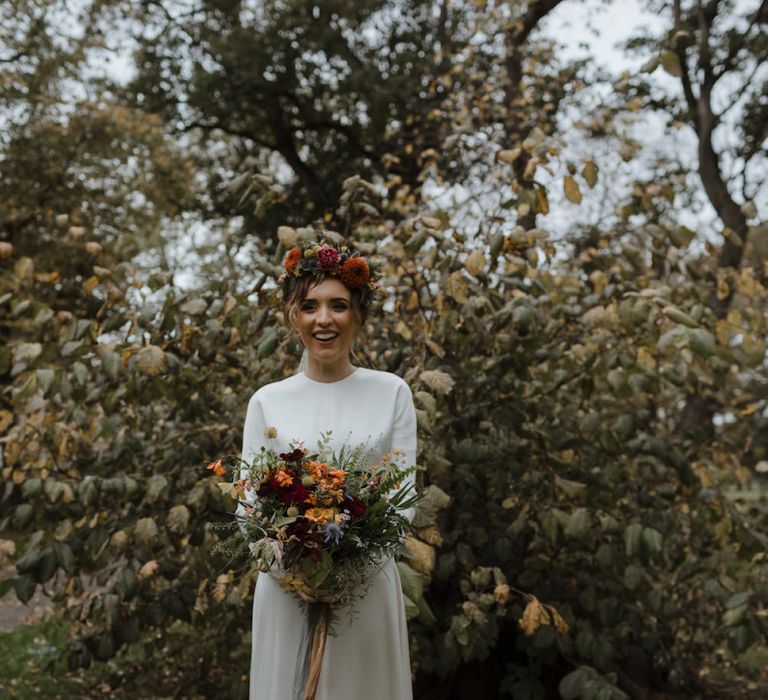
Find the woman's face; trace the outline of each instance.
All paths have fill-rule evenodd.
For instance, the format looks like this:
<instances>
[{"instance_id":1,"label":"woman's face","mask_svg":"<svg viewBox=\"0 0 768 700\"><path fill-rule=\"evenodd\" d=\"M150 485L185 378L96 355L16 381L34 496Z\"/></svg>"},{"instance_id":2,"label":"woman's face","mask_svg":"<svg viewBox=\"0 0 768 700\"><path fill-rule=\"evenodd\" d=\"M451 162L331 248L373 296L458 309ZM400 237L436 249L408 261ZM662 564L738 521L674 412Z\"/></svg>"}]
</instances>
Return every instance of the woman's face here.
<instances>
[{"instance_id":1,"label":"woman's face","mask_svg":"<svg viewBox=\"0 0 768 700\"><path fill-rule=\"evenodd\" d=\"M357 326L352 307L350 290L337 279L327 278L317 285L310 287L304 299L299 305L294 323L297 331L310 356L316 361L324 365L345 364L349 362L349 356L357 331Z\"/></svg>"}]
</instances>

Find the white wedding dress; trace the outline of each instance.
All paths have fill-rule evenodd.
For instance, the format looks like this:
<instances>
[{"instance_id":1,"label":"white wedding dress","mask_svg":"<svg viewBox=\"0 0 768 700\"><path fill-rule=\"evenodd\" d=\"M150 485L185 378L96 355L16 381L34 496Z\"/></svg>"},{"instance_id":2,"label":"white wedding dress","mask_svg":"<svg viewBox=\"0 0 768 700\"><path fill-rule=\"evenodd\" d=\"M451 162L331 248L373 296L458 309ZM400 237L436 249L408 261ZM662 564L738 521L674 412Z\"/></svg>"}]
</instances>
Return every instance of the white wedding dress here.
<instances>
[{"instance_id":1,"label":"white wedding dress","mask_svg":"<svg viewBox=\"0 0 768 700\"><path fill-rule=\"evenodd\" d=\"M396 449L403 450L407 465L416 463L416 420L411 390L403 380L394 374L358 367L349 376L334 382L315 381L301 373L261 387L252 397L248 406L244 431L242 458L249 462L264 444L277 452L287 452L291 441L303 439L305 448L314 451L321 433L332 431L332 447L367 443L374 448L373 461ZM328 637L316 698L320 700L411 700L412 693L407 628L399 574L394 560L389 559L376 574L364 598L356 603L357 614L351 624L345 612L341 615L335 636ZM253 601L250 700L293 700L293 686L299 649L305 622L297 598L280 587L273 575L263 573L258 576ZM268 427L277 429L277 437L269 440L264 433Z\"/></svg>"}]
</instances>

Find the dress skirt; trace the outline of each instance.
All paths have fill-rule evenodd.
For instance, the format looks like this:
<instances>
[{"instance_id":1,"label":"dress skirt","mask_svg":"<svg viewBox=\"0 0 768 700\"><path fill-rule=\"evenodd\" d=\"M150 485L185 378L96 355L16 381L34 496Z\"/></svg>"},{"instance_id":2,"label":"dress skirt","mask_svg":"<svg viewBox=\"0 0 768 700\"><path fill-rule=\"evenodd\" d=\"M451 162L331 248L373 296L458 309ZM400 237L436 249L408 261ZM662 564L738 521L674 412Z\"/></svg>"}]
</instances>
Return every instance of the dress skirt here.
<instances>
[{"instance_id":1,"label":"dress skirt","mask_svg":"<svg viewBox=\"0 0 768 700\"><path fill-rule=\"evenodd\" d=\"M340 611L333 635L328 636L317 692L316 700L412 700L412 692L407 629L399 573L394 560L390 558L376 573L364 597L355 603L356 614L351 621L346 611ZM250 700L294 700L293 689L299 650L306 622L298 598L281 587L271 575L264 573L258 576L254 595L252 625L253 634L250 675Z\"/></svg>"}]
</instances>

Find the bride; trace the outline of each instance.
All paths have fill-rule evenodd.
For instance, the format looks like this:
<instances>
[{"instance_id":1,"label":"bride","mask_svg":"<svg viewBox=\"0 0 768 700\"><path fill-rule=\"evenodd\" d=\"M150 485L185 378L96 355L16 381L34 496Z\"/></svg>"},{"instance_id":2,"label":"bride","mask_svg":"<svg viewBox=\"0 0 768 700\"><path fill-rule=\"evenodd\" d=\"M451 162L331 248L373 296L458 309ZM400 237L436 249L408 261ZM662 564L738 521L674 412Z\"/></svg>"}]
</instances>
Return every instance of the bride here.
<instances>
[{"instance_id":1,"label":"bride","mask_svg":"<svg viewBox=\"0 0 768 700\"><path fill-rule=\"evenodd\" d=\"M293 376L261 387L249 400L244 429L242 459L250 462L264 444L277 452L289 450L289 443L301 440L312 450L323 432L332 431L332 445L367 443L375 448L370 457L374 461L395 450L404 451L406 465L416 464L416 419L410 387L397 375L352 365L350 358L353 343L371 308L376 290L376 270L367 260L345 246L311 243L292 248L285 258L285 272L280 278L285 318L303 343L306 367ZM364 597L357 602L353 619L342 613L336 634L328 637L317 689L316 700L411 700L412 693L407 628L399 572L391 557L378 569ZM297 600L283 589L272 575L259 575L253 599L250 700L296 700L301 697L294 685L305 620ZM314 592L306 589L302 596L309 602L315 601ZM237 514L243 518L245 506L240 504ZM247 500L255 503L255 494L250 493Z\"/></svg>"}]
</instances>

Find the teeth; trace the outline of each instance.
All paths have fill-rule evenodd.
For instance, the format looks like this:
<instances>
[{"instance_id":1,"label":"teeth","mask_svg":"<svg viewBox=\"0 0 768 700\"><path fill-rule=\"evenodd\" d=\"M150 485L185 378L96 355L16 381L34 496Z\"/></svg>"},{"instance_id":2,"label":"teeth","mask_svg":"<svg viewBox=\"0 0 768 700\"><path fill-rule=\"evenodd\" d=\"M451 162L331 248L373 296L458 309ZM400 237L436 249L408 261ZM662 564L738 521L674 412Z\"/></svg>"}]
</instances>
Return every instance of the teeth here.
<instances>
[{"instance_id":1,"label":"teeth","mask_svg":"<svg viewBox=\"0 0 768 700\"><path fill-rule=\"evenodd\" d=\"M339 334L332 333L330 334L315 334L315 337L322 340L337 337L335 336Z\"/></svg>"}]
</instances>

